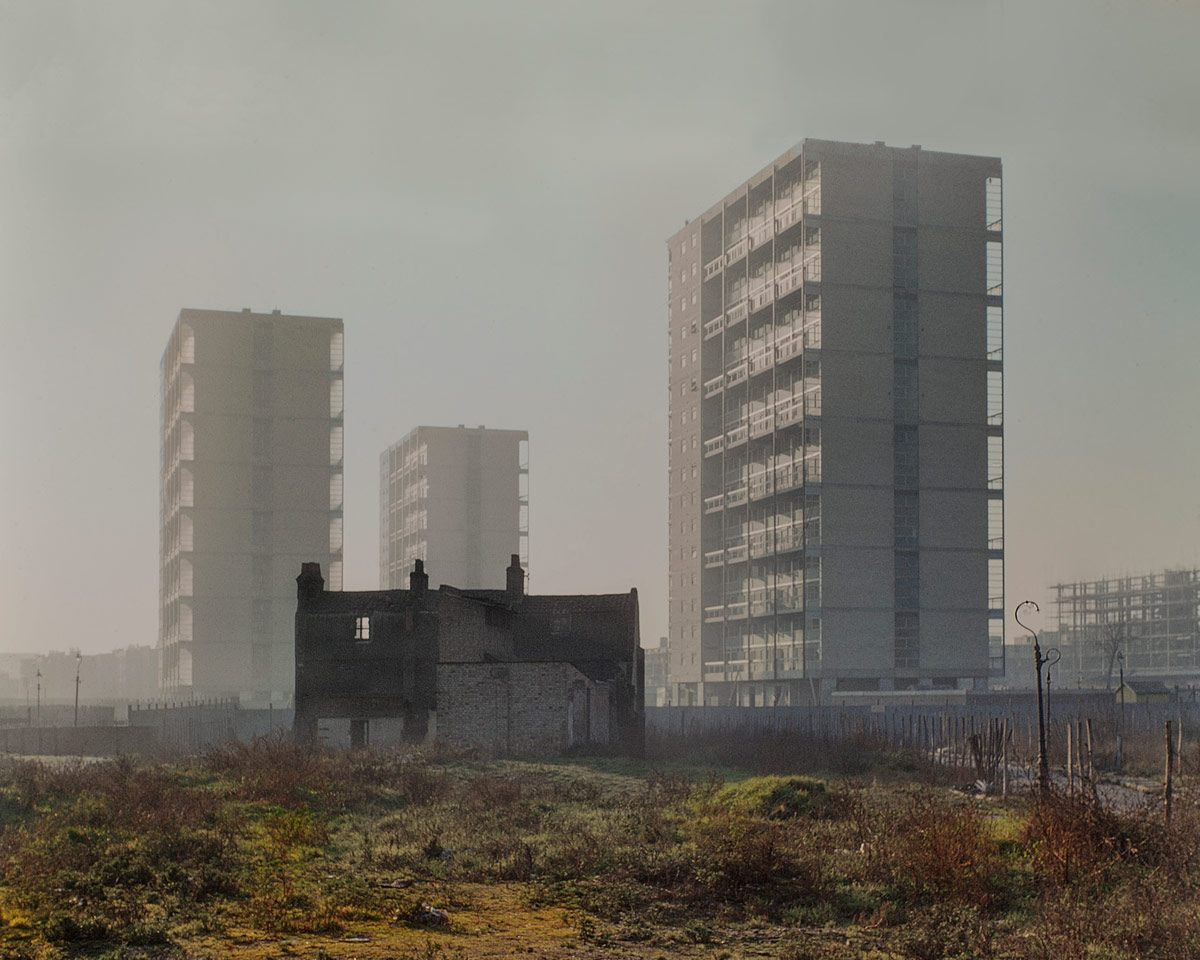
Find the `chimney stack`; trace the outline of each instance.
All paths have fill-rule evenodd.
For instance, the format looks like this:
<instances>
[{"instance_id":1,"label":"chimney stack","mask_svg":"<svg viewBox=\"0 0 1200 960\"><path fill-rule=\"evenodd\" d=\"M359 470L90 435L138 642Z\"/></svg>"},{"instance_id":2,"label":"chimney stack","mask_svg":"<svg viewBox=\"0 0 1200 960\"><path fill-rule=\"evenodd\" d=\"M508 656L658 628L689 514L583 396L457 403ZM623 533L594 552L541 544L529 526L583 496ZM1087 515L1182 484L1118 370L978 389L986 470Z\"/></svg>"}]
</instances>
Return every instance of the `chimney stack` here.
<instances>
[{"instance_id":1,"label":"chimney stack","mask_svg":"<svg viewBox=\"0 0 1200 960\"><path fill-rule=\"evenodd\" d=\"M414 566L409 578L410 582L410 590L415 596L420 597L424 595L428 588L429 579L424 570L424 564L423 560L418 558L414 560Z\"/></svg>"},{"instance_id":2,"label":"chimney stack","mask_svg":"<svg viewBox=\"0 0 1200 960\"><path fill-rule=\"evenodd\" d=\"M324 590L324 579L321 573L320 563L315 562L302 562L300 575L296 578L299 604L303 605L320 597Z\"/></svg>"},{"instance_id":3,"label":"chimney stack","mask_svg":"<svg viewBox=\"0 0 1200 960\"><path fill-rule=\"evenodd\" d=\"M520 563L520 558L518 554L511 554L511 565L507 568L506 589L508 599L512 602L520 601L524 595L525 572Z\"/></svg>"}]
</instances>

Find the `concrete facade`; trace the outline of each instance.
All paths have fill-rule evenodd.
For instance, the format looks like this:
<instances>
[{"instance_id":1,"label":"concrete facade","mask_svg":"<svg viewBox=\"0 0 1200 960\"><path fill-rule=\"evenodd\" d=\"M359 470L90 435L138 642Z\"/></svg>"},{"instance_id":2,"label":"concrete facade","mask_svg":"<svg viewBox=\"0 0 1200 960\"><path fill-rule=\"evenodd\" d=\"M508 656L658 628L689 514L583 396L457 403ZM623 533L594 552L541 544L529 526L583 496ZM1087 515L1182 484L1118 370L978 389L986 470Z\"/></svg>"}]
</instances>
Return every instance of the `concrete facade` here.
<instances>
[{"instance_id":1,"label":"concrete facade","mask_svg":"<svg viewBox=\"0 0 1200 960\"><path fill-rule=\"evenodd\" d=\"M535 596L524 593L524 572L514 554L502 590L463 590L446 585L432 590L422 561L415 561L407 589L360 592L325 592L318 565L306 563L297 582L295 731L302 740L316 740L321 722L349 718L352 745L370 743L373 725L390 732L397 717L403 721L403 738L414 741L430 740L492 756L551 756L589 747L637 754L641 749L643 662L638 637L638 595Z\"/></svg>"},{"instance_id":2,"label":"concrete facade","mask_svg":"<svg viewBox=\"0 0 1200 960\"><path fill-rule=\"evenodd\" d=\"M184 309L180 314L161 361L161 409L160 676L163 695L169 698L236 696L247 702L288 703L293 692L293 572L303 560L318 558L330 573L331 585L340 587L342 574L343 416L344 337L342 320L290 315Z\"/></svg>"},{"instance_id":3,"label":"concrete facade","mask_svg":"<svg viewBox=\"0 0 1200 960\"><path fill-rule=\"evenodd\" d=\"M669 239L670 521L668 691L672 704L765 704L825 702L856 692L980 687L1003 665L1003 493L1001 164L994 158L805 139Z\"/></svg>"},{"instance_id":4,"label":"concrete facade","mask_svg":"<svg viewBox=\"0 0 1200 960\"><path fill-rule=\"evenodd\" d=\"M420 559L439 578L434 585L449 583L465 589L482 589L503 586L502 573L510 555L517 553L528 571L528 434L524 431L478 428L419 426L380 455L380 588L385 589L403 587L415 560Z\"/></svg>"}]
</instances>

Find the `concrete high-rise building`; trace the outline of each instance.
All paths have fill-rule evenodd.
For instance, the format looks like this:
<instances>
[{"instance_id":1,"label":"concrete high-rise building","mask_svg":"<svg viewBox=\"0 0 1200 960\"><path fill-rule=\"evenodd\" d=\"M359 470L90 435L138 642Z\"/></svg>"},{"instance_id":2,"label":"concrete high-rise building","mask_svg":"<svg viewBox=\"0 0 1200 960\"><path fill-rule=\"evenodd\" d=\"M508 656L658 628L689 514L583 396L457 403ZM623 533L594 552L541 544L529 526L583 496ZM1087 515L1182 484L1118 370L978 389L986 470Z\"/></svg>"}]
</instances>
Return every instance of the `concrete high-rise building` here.
<instances>
[{"instance_id":1,"label":"concrete high-rise building","mask_svg":"<svg viewBox=\"0 0 1200 960\"><path fill-rule=\"evenodd\" d=\"M334 590L342 588L344 324L338 319L286 315L183 309L171 335L161 363L160 658L162 692L169 697L235 695L252 702L284 702L291 697L294 681L295 578L302 562L320 561Z\"/></svg>"},{"instance_id":2,"label":"concrete high-rise building","mask_svg":"<svg viewBox=\"0 0 1200 960\"><path fill-rule=\"evenodd\" d=\"M693 220L669 240L670 548L669 690L673 703L754 704L836 702L838 693L978 687L1003 668L1003 494L1001 162L994 158L806 139Z\"/></svg>"},{"instance_id":3,"label":"concrete high-rise building","mask_svg":"<svg viewBox=\"0 0 1200 960\"><path fill-rule=\"evenodd\" d=\"M459 427L419 426L380 455L380 589L405 588L415 559L422 559L436 583L471 589L504 588L504 572L513 554L520 555L522 565L528 572L528 434L524 431Z\"/></svg>"}]
</instances>

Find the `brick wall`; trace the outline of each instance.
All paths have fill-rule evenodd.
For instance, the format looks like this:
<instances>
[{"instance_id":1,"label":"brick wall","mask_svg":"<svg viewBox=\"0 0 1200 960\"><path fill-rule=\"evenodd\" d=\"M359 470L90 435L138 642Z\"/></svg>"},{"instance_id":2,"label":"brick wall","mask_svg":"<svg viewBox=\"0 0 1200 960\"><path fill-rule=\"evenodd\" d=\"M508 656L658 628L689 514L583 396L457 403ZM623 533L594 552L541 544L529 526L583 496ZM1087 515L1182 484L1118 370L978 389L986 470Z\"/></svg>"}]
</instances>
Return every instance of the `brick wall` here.
<instances>
[{"instance_id":1,"label":"brick wall","mask_svg":"<svg viewBox=\"0 0 1200 960\"><path fill-rule=\"evenodd\" d=\"M493 756L558 756L568 748L568 717L573 689L591 690L591 741L608 744L609 686L592 682L569 663L510 663L506 664L442 664L438 670L436 737L447 744L476 749ZM577 715L573 728L577 740L585 736Z\"/></svg>"}]
</instances>

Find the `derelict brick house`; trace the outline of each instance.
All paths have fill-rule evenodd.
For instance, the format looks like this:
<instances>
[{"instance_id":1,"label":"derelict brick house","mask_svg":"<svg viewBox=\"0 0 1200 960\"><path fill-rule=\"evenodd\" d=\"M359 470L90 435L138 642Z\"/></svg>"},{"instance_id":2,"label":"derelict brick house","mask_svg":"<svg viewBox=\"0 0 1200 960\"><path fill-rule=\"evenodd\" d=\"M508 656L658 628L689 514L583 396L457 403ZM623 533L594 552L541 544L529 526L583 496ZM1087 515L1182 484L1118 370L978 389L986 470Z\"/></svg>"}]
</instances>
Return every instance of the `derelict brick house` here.
<instances>
[{"instance_id":1,"label":"derelict brick house","mask_svg":"<svg viewBox=\"0 0 1200 960\"><path fill-rule=\"evenodd\" d=\"M403 718L406 738L431 739L497 756L550 756L590 746L638 754L643 741L643 669L636 588L623 595L535 596L524 593L524 572L514 555L504 590L462 590L446 585L430 591L422 561L417 559L408 590L325 592L319 564L305 563L297 580L295 730L299 739L314 741L319 719L350 718L352 744L364 744L371 719Z\"/></svg>"}]
</instances>

